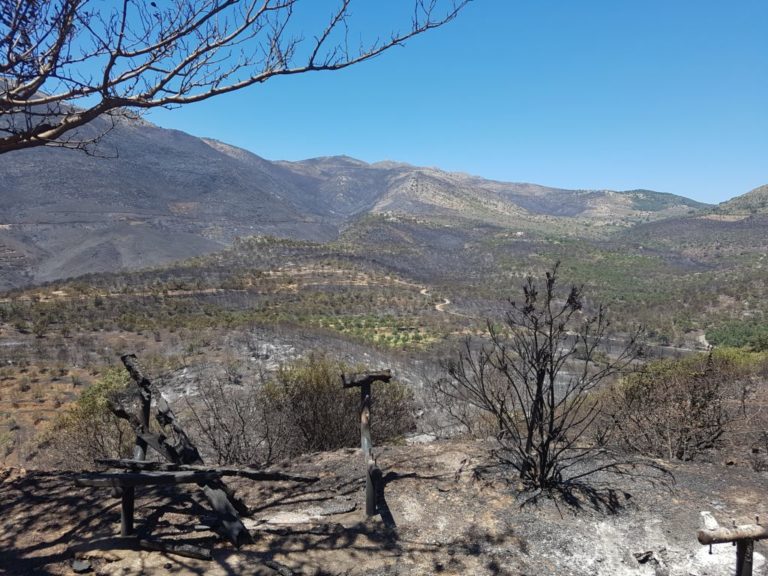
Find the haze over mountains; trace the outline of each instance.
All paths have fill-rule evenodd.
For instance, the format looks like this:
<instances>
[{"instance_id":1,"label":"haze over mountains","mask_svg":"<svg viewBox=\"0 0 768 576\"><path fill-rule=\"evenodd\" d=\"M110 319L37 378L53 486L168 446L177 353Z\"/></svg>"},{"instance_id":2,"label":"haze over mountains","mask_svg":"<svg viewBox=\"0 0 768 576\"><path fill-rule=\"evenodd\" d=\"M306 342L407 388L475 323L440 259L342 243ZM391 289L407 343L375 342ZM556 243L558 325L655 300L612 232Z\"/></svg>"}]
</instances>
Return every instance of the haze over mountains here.
<instances>
[{"instance_id":1,"label":"haze over mountains","mask_svg":"<svg viewBox=\"0 0 768 576\"><path fill-rule=\"evenodd\" d=\"M501 230L532 231L587 237L614 235L652 222L714 214L699 222L708 227L731 213L744 217L767 211L768 186L722 204L716 209L680 196L649 191L564 190L533 184L508 183L392 162L370 164L347 157L328 157L295 162L272 162L239 148L138 121L122 121L106 136L100 149L110 158L88 156L79 152L45 148L30 149L0 156L0 289L83 274L150 266L211 252L226 246L239 236L264 235L319 241L354 236L354 228L374 214L461 227L488 226Z\"/></svg>"}]
</instances>

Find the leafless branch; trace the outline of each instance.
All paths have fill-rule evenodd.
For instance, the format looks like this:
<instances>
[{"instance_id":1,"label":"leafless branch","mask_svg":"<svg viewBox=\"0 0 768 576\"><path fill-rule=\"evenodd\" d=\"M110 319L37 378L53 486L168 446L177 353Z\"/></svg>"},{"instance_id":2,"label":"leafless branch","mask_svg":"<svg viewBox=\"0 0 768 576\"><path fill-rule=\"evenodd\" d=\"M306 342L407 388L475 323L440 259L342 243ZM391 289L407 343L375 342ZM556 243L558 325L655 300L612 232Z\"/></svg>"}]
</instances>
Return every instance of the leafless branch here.
<instances>
[{"instance_id":1,"label":"leafless branch","mask_svg":"<svg viewBox=\"0 0 768 576\"><path fill-rule=\"evenodd\" d=\"M306 29L310 0L131 0L107 3L100 0L15 0L0 4L0 153L43 145L85 149L92 140L75 131L100 115L187 104L262 83L274 77L340 69L368 60L425 32L451 22L471 0L414 0L410 26L390 33L384 41L377 37L351 49L348 40L352 17L353 0L339 0L328 21L316 24L317 33Z\"/></svg>"}]
</instances>

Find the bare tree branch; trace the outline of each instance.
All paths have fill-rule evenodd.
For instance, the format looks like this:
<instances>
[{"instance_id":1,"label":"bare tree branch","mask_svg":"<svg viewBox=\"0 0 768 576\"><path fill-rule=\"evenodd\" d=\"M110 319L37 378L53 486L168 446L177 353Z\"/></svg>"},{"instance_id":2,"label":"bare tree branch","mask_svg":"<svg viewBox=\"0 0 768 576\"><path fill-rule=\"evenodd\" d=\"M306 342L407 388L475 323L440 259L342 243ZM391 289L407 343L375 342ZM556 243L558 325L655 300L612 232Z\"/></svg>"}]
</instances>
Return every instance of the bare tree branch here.
<instances>
[{"instance_id":1,"label":"bare tree branch","mask_svg":"<svg viewBox=\"0 0 768 576\"><path fill-rule=\"evenodd\" d=\"M435 384L437 402L465 426L471 429L480 415L486 415L496 423L497 456L517 471L524 485L534 490L565 490L576 481L597 472L609 470L619 473L628 462L606 462L603 448L585 442L585 436L602 413L601 397L594 393L598 387L631 370L641 350L639 344L640 330L627 336L620 350L610 357L604 353L609 324L605 311L601 306L593 315L584 314L582 288L573 285L563 299L558 293L558 267L557 263L541 283L530 276L523 287L524 302L512 302L502 328L488 322L488 342L478 350L467 341L457 357L446 364L448 376ZM475 412L467 411L462 405L471 407Z\"/></svg>"},{"instance_id":2,"label":"bare tree branch","mask_svg":"<svg viewBox=\"0 0 768 576\"><path fill-rule=\"evenodd\" d=\"M342 69L372 58L420 34L452 21L471 0L414 0L411 21L406 29L390 32L386 39L362 40L358 48L352 49L348 43L354 0L337 0L329 20L316 24L316 33L306 29L314 23L306 21L311 0L123 0L109 3L98 0L17 0L0 3L0 153L43 145L84 149L92 140L77 133L77 129L106 112L118 116L129 111L138 112L155 107L170 107L199 101L261 83L273 77Z\"/></svg>"}]
</instances>

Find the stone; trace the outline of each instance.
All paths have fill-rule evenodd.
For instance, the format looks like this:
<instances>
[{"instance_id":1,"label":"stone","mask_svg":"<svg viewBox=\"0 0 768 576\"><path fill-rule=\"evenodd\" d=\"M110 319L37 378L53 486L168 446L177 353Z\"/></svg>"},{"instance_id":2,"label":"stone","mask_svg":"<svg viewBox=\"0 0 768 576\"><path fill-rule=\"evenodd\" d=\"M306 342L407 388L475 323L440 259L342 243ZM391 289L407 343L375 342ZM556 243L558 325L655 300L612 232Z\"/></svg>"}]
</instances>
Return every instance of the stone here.
<instances>
[{"instance_id":1,"label":"stone","mask_svg":"<svg viewBox=\"0 0 768 576\"><path fill-rule=\"evenodd\" d=\"M92 568L90 561L86 560L74 560L72 563L72 570L76 573L80 574L90 572Z\"/></svg>"}]
</instances>

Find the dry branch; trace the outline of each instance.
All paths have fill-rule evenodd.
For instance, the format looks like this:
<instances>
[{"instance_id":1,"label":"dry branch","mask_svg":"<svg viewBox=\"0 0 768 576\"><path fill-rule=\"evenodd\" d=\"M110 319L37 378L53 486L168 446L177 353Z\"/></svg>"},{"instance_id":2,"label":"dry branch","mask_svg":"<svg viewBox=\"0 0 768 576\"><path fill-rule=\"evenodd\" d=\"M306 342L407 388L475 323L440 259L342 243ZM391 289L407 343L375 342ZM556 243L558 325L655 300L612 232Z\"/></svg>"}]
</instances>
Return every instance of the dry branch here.
<instances>
[{"instance_id":1,"label":"dry branch","mask_svg":"<svg viewBox=\"0 0 768 576\"><path fill-rule=\"evenodd\" d=\"M411 0L410 25L402 30L375 37L354 47L348 40L353 17L352 0L339 0L327 19L302 21L303 30L295 29L303 7L312 5L311 0L177 0L173 2L62 0L41 2L19 1L2 3L0 10L0 153L42 145L86 149L103 134L89 137L78 129L100 116L121 117L155 107L171 107L199 101L261 83L273 77L341 69L371 59L417 35L440 26L454 19L469 0Z\"/></svg>"}]
</instances>

